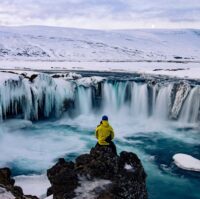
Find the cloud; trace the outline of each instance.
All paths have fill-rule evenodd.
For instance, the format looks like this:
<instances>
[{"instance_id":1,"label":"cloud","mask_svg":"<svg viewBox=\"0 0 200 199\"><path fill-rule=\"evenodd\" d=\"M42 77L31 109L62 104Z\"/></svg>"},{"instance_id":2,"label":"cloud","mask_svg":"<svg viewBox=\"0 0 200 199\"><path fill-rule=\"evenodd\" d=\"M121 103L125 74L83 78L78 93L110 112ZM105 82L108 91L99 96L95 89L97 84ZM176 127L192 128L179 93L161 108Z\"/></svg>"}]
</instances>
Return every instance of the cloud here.
<instances>
[{"instance_id":1,"label":"cloud","mask_svg":"<svg viewBox=\"0 0 200 199\"><path fill-rule=\"evenodd\" d=\"M0 0L0 25L47 25L62 26L99 29L126 28L151 28L152 24L158 28L200 28L200 7L199 0L155 0L111 0L41 0Z\"/></svg>"}]
</instances>

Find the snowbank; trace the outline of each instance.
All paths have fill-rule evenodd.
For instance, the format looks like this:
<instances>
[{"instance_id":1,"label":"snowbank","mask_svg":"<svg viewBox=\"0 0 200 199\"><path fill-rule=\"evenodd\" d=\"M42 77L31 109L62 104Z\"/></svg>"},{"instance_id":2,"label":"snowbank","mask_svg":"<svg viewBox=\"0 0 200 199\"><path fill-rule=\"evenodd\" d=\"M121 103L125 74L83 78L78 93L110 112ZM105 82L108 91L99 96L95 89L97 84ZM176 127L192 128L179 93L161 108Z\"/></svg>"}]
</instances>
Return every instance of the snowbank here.
<instances>
[{"instance_id":1,"label":"snowbank","mask_svg":"<svg viewBox=\"0 0 200 199\"><path fill-rule=\"evenodd\" d=\"M15 199L15 198L12 194L11 192L5 191L7 190L1 187L0 188L0 199Z\"/></svg>"},{"instance_id":2,"label":"snowbank","mask_svg":"<svg viewBox=\"0 0 200 199\"><path fill-rule=\"evenodd\" d=\"M79 79L76 81L77 85L81 85L87 87L93 86L100 82L103 82L101 81L105 80L105 78L97 76L94 76L90 77L86 77Z\"/></svg>"},{"instance_id":3,"label":"snowbank","mask_svg":"<svg viewBox=\"0 0 200 199\"><path fill-rule=\"evenodd\" d=\"M27 176L21 175L23 176L19 176L15 177L15 185L20 186L22 188L25 195L34 195L40 198L42 198L46 197L46 193L48 188L51 186L49 181L46 175L35 175Z\"/></svg>"},{"instance_id":4,"label":"snowbank","mask_svg":"<svg viewBox=\"0 0 200 199\"><path fill-rule=\"evenodd\" d=\"M2 84L9 79L11 80L15 80L18 81L20 77L19 76L19 75L11 73L4 72L0 72L0 87L1 85Z\"/></svg>"},{"instance_id":5,"label":"snowbank","mask_svg":"<svg viewBox=\"0 0 200 199\"><path fill-rule=\"evenodd\" d=\"M144 61L138 62L130 62L126 61L122 62L111 62L113 61L107 62L61 62L57 61L53 62L43 61L6 61L0 60L0 69L7 70L18 71L19 69L25 71L37 70L58 71L56 72L63 71L67 71L71 70L76 71L97 71L116 72L139 73L143 74L160 75L165 75L174 77L185 78L189 78L200 79L200 63L190 62L181 63L159 62L148 62Z\"/></svg>"},{"instance_id":6,"label":"snowbank","mask_svg":"<svg viewBox=\"0 0 200 199\"><path fill-rule=\"evenodd\" d=\"M195 171L199 171L200 173L200 160L197 159L191 156L186 154L183 154L179 153L181 154L175 154L173 157L174 160L176 165L181 168L187 170Z\"/></svg>"}]
</instances>

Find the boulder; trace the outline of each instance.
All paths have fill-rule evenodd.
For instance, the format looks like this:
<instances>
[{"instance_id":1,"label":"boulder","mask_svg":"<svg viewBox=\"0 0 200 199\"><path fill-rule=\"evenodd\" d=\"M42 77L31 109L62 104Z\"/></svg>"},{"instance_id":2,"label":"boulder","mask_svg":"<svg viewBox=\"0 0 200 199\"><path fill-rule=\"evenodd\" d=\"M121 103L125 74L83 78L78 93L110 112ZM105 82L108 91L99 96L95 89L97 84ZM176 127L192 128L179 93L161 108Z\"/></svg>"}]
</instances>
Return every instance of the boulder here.
<instances>
[{"instance_id":1,"label":"boulder","mask_svg":"<svg viewBox=\"0 0 200 199\"><path fill-rule=\"evenodd\" d=\"M76 158L75 162L67 162L63 159L59 159L58 163L51 168L47 171L47 175L50 181L51 185L48 191L48 195L53 194L54 199L86 198L91 199L123 199L121 198L130 199L144 199L148 198L146 186L146 174L140 160L137 155L131 152L121 152L120 155L115 155L110 147L106 146L98 146L92 148L89 154L83 154Z\"/></svg>"}]
</instances>

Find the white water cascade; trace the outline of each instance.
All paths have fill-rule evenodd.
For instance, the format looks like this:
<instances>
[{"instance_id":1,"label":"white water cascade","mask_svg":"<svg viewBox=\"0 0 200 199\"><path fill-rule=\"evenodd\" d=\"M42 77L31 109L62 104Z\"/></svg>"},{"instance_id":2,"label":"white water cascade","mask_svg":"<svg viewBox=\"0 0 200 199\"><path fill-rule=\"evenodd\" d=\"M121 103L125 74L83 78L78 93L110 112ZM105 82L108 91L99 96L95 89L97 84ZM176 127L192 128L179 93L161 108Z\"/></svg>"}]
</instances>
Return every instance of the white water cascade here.
<instances>
[{"instance_id":1,"label":"white water cascade","mask_svg":"<svg viewBox=\"0 0 200 199\"><path fill-rule=\"evenodd\" d=\"M133 82L131 86L132 90L131 91L131 108L130 106L131 114L135 117L148 117L149 113L148 112L148 95L147 84L143 84L141 85L134 82Z\"/></svg>"},{"instance_id":2,"label":"white water cascade","mask_svg":"<svg viewBox=\"0 0 200 199\"><path fill-rule=\"evenodd\" d=\"M13 80L7 80L4 84L0 85L0 120L10 117L20 116L23 118L33 120L37 120L41 118L58 117L65 111L69 111L77 116L100 112L105 114L120 115L131 118L153 118L157 120L171 120L169 119L179 120L185 122L198 122L200 119L200 86L196 85L191 86L183 82L179 83L168 82L153 84L153 85L147 82L123 81L116 80L98 81L94 84L80 85L81 78L76 83L76 80L65 80L61 78L53 78L46 74L40 74L31 82L27 79L20 78ZM74 105L70 106L69 107L69 102Z\"/></svg>"},{"instance_id":3,"label":"white water cascade","mask_svg":"<svg viewBox=\"0 0 200 199\"><path fill-rule=\"evenodd\" d=\"M155 118L160 118L166 120L168 118L170 109L171 101L170 96L173 85L171 85L171 84L167 86L161 87L159 91L155 102L154 113Z\"/></svg>"},{"instance_id":4,"label":"white water cascade","mask_svg":"<svg viewBox=\"0 0 200 199\"><path fill-rule=\"evenodd\" d=\"M194 123L199 121L198 120L200 113L200 86L197 86L193 88L189 94L189 95L186 100L182 108L182 110L180 116L180 121L186 122L190 122Z\"/></svg>"},{"instance_id":5,"label":"white water cascade","mask_svg":"<svg viewBox=\"0 0 200 199\"><path fill-rule=\"evenodd\" d=\"M75 100L75 104L78 114L89 114L92 110L92 90L89 86L89 88L82 87L84 86L80 86L78 87L77 88L77 94Z\"/></svg>"}]
</instances>

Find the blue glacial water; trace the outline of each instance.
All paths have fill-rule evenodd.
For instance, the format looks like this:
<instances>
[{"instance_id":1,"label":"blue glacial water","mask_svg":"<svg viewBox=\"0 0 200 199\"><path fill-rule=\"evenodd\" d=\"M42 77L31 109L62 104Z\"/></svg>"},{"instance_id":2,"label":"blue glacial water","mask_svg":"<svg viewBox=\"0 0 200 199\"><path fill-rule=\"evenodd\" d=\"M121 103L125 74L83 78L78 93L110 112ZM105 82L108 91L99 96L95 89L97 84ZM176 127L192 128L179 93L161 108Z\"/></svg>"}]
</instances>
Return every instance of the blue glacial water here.
<instances>
[{"instance_id":1,"label":"blue glacial water","mask_svg":"<svg viewBox=\"0 0 200 199\"><path fill-rule=\"evenodd\" d=\"M144 167L147 174L147 186L150 199L200 199L200 173L189 171L181 170L173 163L172 156L177 153L186 153L200 159L200 134L199 130L191 127L184 128L182 124L174 123L159 123L155 124L155 121L149 120L141 121L133 121L129 122L124 118L117 119L111 115L110 122L115 130L115 142L117 146L118 152L124 150L131 151L137 154L142 161ZM96 140L94 136L94 130L99 121L100 116L94 116L86 115L71 119L66 116L58 120L37 122L25 128L12 129L6 128L0 130L0 167L7 166L11 168L14 176L19 175L39 174L43 173L56 162L58 158L63 157L67 160L74 160L80 154L89 152L91 147L96 144Z\"/></svg>"}]
</instances>

